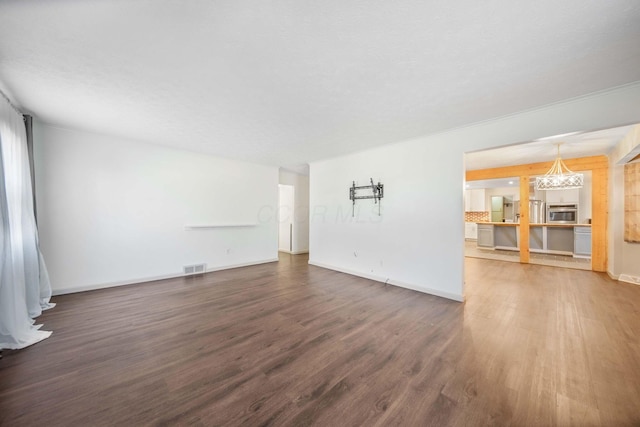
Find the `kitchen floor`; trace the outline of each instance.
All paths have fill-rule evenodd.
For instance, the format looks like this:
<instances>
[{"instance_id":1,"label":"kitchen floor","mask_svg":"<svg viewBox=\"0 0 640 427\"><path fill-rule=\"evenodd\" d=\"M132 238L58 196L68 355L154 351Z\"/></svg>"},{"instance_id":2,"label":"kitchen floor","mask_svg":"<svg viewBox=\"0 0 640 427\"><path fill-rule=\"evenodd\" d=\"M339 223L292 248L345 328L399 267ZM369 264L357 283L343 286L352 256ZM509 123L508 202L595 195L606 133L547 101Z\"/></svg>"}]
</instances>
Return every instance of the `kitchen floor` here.
<instances>
[{"instance_id":1,"label":"kitchen floor","mask_svg":"<svg viewBox=\"0 0 640 427\"><path fill-rule=\"evenodd\" d=\"M533 253L530 253L530 264L544 265L549 266L587 270L591 270L591 259L575 258L571 256ZM465 240L465 257L488 259L512 262L519 262L519 252L506 250L498 250L478 248L476 240Z\"/></svg>"}]
</instances>

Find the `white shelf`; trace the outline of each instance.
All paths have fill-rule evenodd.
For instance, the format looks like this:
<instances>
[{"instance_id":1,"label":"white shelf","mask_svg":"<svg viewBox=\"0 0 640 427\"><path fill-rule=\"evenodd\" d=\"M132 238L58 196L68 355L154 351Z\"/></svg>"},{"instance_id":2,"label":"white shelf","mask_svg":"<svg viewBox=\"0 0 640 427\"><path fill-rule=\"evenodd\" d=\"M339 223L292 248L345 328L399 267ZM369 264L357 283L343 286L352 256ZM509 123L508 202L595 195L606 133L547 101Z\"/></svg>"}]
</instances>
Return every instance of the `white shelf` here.
<instances>
[{"instance_id":1,"label":"white shelf","mask_svg":"<svg viewBox=\"0 0 640 427\"><path fill-rule=\"evenodd\" d=\"M238 224L192 224L184 226L185 230L197 230L205 229L228 228L254 227L258 224L256 223L240 223Z\"/></svg>"}]
</instances>

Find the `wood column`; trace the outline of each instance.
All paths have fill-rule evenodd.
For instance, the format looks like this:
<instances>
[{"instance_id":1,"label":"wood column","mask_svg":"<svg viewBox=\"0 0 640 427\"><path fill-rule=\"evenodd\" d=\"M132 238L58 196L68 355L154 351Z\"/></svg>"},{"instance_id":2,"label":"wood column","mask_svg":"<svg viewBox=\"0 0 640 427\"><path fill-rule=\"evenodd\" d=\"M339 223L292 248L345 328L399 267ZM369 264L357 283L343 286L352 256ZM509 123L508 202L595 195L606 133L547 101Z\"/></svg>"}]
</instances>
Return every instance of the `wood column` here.
<instances>
[{"instance_id":1,"label":"wood column","mask_svg":"<svg viewBox=\"0 0 640 427\"><path fill-rule=\"evenodd\" d=\"M529 176L520 176L520 223L519 227L520 247L520 262L528 264L530 259L529 236L530 229L529 224L530 224L529 199Z\"/></svg>"},{"instance_id":2,"label":"wood column","mask_svg":"<svg viewBox=\"0 0 640 427\"><path fill-rule=\"evenodd\" d=\"M592 169L592 271L606 272L608 259L607 246L608 206L608 168Z\"/></svg>"}]
</instances>

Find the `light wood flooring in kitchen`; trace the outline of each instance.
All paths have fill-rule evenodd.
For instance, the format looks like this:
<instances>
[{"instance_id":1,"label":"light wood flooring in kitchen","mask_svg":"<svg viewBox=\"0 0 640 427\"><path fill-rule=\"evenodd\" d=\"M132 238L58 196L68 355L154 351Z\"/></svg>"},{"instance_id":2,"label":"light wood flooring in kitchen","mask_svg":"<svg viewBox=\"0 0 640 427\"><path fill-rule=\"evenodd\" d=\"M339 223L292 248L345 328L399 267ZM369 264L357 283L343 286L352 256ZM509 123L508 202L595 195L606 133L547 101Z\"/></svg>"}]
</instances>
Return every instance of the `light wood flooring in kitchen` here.
<instances>
[{"instance_id":1,"label":"light wood flooring in kitchen","mask_svg":"<svg viewBox=\"0 0 640 427\"><path fill-rule=\"evenodd\" d=\"M521 426L640 425L640 287L613 281L601 273L466 258L466 303L456 302L308 265L306 256L281 255L280 262L212 273L198 277L182 278L55 297L58 306L38 319L54 332L51 338L21 351L5 351L0 363L0 426L194 425L447 426L514 425Z\"/></svg>"},{"instance_id":2,"label":"light wood flooring in kitchen","mask_svg":"<svg viewBox=\"0 0 640 427\"><path fill-rule=\"evenodd\" d=\"M560 255L531 252L529 264L585 270L592 270L591 259L583 258L575 258L569 255ZM488 259L520 263L520 255L518 251L477 248L477 240L465 240L465 257Z\"/></svg>"}]
</instances>

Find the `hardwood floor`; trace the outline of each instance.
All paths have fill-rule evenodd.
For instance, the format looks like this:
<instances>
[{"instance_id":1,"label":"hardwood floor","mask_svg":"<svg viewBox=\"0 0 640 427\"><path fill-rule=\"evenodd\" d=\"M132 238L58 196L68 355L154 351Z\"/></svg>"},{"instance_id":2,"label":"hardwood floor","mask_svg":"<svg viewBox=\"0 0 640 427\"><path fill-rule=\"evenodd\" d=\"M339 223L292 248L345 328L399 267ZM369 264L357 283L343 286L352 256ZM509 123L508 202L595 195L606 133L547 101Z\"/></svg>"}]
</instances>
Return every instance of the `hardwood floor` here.
<instances>
[{"instance_id":1,"label":"hardwood floor","mask_svg":"<svg viewBox=\"0 0 640 427\"><path fill-rule=\"evenodd\" d=\"M466 259L466 304L459 303L311 266L305 256L281 255L281 262L208 274L200 277L175 279L56 297L57 307L40 317L53 337L22 351L5 351L0 363L0 426L182 425L352 425L463 426L475 425L562 426L567 425L640 426L640 287L612 281L605 274L479 259Z\"/></svg>"}]
</instances>

